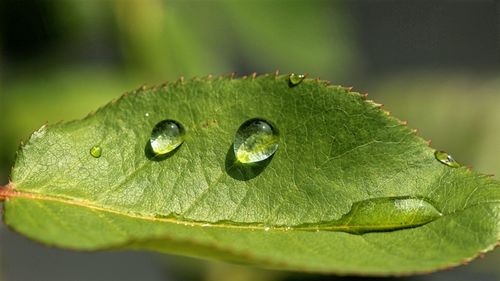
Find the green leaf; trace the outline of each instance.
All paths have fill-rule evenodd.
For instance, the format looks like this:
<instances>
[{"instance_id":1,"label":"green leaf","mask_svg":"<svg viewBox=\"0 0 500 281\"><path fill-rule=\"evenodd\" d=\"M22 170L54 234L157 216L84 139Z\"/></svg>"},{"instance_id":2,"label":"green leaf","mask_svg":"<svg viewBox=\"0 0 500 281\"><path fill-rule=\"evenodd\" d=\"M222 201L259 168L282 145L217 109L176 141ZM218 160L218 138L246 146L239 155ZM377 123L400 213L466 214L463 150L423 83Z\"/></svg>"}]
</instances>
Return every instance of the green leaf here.
<instances>
[{"instance_id":1,"label":"green leaf","mask_svg":"<svg viewBox=\"0 0 500 281\"><path fill-rule=\"evenodd\" d=\"M182 80L159 87L137 90L109 104L82 120L41 127L19 150L9 187L1 191L0 196L6 198L4 221L19 233L49 245L81 250L122 249L144 249L204 258L227 260L280 269L348 274L391 275L430 271L457 265L493 248L498 244L500 233L500 183L462 167L452 168L436 160L432 149L410 129L362 95L338 86L329 86L323 81L307 79L297 85L290 86L287 76L266 75L257 77ZM235 161L233 145L236 130L246 121L253 118L269 120L279 131L279 147L274 155L259 163L242 164ZM174 120L183 126L185 131L183 144L163 157L152 156L148 145L152 129L159 121ZM101 148L100 155L89 152L95 145Z\"/></svg>"}]
</instances>

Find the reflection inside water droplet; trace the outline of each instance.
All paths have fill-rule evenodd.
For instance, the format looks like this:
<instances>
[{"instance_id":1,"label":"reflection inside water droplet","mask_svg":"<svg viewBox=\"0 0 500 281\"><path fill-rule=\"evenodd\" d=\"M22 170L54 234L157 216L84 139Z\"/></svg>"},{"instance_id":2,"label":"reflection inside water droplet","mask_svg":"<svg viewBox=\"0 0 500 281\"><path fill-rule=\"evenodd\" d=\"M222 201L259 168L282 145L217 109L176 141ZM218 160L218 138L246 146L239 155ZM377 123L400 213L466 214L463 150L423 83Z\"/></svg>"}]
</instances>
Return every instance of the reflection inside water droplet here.
<instances>
[{"instance_id":1,"label":"reflection inside water droplet","mask_svg":"<svg viewBox=\"0 0 500 281\"><path fill-rule=\"evenodd\" d=\"M457 168L461 166L458 162L454 160L454 159L451 155L444 151L435 151L435 153L434 154L436 159L440 162L448 166L453 168Z\"/></svg>"},{"instance_id":2,"label":"reflection inside water droplet","mask_svg":"<svg viewBox=\"0 0 500 281\"><path fill-rule=\"evenodd\" d=\"M229 148L226 155L225 164L225 168L228 175L237 180L244 181L250 180L256 177L265 171L266 167L271 161L274 155L272 155L268 158L262 161L250 164L246 163L242 163L237 160L235 155L234 148L234 143Z\"/></svg>"},{"instance_id":3,"label":"reflection inside water droplet","mask_svg":"<svg viewBox=\"0 0 500 281\"><path fill-rule=\"evenodd\" d=\"M267 121L259 118L253 118L243 123L236 132L234 143L234 153L237 160L241 163L253 163L265 160L272 156L276 151L278 149L279 135L277 128Z\"/></svg>"},{"instance_id":4,"label":"reflection inside water droplet","mask_svg":"<svg viewBox=\"0 0 500 281\"><path fill-rule=\"evenodd\" d=\"M90 153L94 158L98 158L101 157L102 153L102 148L100 146L96 145L94 146L90 149Z\"/></svg>"},{"instance_id":5,"label":"reflection inside water droplet","mask_svg":"<svg viewBox=\"0 0 500 281\"><path fill-rule=\"evenodd\" d=\"M184 141L184 129L181 124L176 121L172 120L163 120L155 125L151 133L150 142L151 147L152 151L155 155L164 155L172 151L181 145Z\"/></svg>"}]
</instances>

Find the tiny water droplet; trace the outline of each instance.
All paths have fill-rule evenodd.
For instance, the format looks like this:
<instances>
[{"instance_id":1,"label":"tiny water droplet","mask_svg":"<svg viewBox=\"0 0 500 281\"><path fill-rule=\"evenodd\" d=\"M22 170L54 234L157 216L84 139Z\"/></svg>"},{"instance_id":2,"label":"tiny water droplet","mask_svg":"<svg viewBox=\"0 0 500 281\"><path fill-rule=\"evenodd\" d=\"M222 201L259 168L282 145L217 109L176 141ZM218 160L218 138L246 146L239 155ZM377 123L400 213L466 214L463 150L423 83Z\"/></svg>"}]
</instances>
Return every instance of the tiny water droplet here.
<instances>
[{"instance_id":1,"label":"tiny water droplet","mask_svg":"<svg viewBox=\"0 0 500 281\"><path fill-rule=\"evenodd\" d=\"M299 84L305 79L305 75L301 74L297 74L291 73L289 77L289 81L291 86L295 86Z\"/></svg>"},{"instance_id":2,"label":"tiny water droplet","mask_svg":"<svg viewBox=\"0 0 500 281\"><path fill-rule=\"evenodd\" d=\"M145 117L149 117L149 113L145 113Z\"/></svg>"},{"instance_id":3,"label":"tiny water droplet","mask_svg":"<svg viewBox=\"0 0 500 281\"><path fill-rule=\"evenodd\" d=\"M278 131L275 126L271 125L269 122L262 119L254 118L243 123L236 132L234 143L234 152L237 160L241 163L253 163L262 161L272 156L276 151L278 149L279 135Z\"/></svg>"},{"instance_id":4,"label":"tiny water droplet","mask_svg":"<svg viewBox=\"0 0 500 281\"><path fill-rule=\"evenodd\" d=\"M90 149L90 153L94 158L98 158L101 157L102 153L102 148L100 146L96 145L94 146Z\"/></svg>"},{"instance_id":5,"label":"tiny water droplet","mask_svg":"<svg viewBox=\"0 0 500 281\"><path fill-rule=\"evenodd\" d=\"M163 120L155 125L152 131L150 141L152 151L157 155L164 155L172 151L181 145L184 141L184 129L181 124L173 120Z\"/></svg>"},{"instance_id":6,"label":"tiny water droplet","mask_svg":"<svg viewBox=\"0 0 500 281\"><path fill-rule=\"evenodd\" d=\"M458 162L456 162L452 156L446 152L444 151L435 151L434 155L437 160L446 165L453 168L457 168L461 166Z\"/></svg>"}]
</instances>

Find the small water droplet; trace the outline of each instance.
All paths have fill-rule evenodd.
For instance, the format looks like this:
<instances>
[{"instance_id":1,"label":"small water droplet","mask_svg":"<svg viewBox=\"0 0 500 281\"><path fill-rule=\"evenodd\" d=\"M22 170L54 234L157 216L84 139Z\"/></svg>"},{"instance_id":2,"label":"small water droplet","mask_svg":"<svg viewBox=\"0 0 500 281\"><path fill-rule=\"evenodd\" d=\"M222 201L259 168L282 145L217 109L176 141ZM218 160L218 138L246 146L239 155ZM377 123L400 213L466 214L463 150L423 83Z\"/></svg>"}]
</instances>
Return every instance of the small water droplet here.
<instances>
[{"instance_id":1,"label":"small water droplet","mask_svg":"<svg viewBox=\"0 0 500 281\"><path fill-rule=\"evenodd\" d=\"M152 151L157 155L164 155L172 151L181 145L184 141L184 129L181 124L173 120L163 120L155 125L152 131L150 141Z\"/></svg>"},{"instance_id":2,"label":"small water droplet","mask_svg":"<svg viewBox=\"0 0 500 281\"><path fill-rule=\"evenodd\" d=\"M305 78L305 75L301 74L297 74L291 73L289 77L289 82L291 86L296 86L302 82Z\"/></svg>"},{"instance_id":3,"label":"small water droplet","mask_svg":"<svg viewBox=\"0 0 500 281\"><path fill-rule=\"evenodd\" d=\"M145 117L149 117L149 113L145 113Z\"/></svg>"},{"instance_id":4,"label":"small water droplet","mask_svg":"<svg viewBox=\"0 0 500 281\"><path fill-rule=\"evenodd\" d=\"M457 168L461 166L458 162L456 162L452 156L446 152L444 151L435 151L434 155L437 160L446 165L453 168Z\"/></svg>"},{"instance_id":5,"label":"small water droplet","mask_svg":"<svg viewBox=\"0 0 500 281\"><path fill-rule=\"evenodd\" d=\"M269 122L262 119L254 118L243 123L236 132L234 144L234 152L237 160L241 163L253 163L262 161L272 156L278 148L279 137L279 133L275 126L271 125Z\"/></svg>"},{"instance_id":6,"label":"small water droplet","mask_svg":"<svg viewBox=\"0 0 500 281\"><path fill-rule=\"evenodd\" d=\"M101 157L102 153L102 148L100 146L96 145L94 146L90 149L90 153L94 158L98 158Z\"/></svg>"}]
</instances>

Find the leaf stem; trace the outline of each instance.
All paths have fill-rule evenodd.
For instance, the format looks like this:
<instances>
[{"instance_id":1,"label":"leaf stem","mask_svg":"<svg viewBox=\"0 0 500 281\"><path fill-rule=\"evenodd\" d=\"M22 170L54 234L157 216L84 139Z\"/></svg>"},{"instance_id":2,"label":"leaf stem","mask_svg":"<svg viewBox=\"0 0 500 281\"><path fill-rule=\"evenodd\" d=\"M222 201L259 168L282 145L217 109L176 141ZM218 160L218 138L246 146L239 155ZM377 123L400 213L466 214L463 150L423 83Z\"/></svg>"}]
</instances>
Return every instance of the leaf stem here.
<instances>
[{"instance_id":1,"label":"leaf stem","mask_svg":"<svg viewBox=\"0 0 500 281\"><path fill-rule=\"evenodd\" d=\"M8 184L4 186L0 186L0 201L4 201L16 193L13 191L12 184L10 181Z\"/></svg>"}]
</instances>

